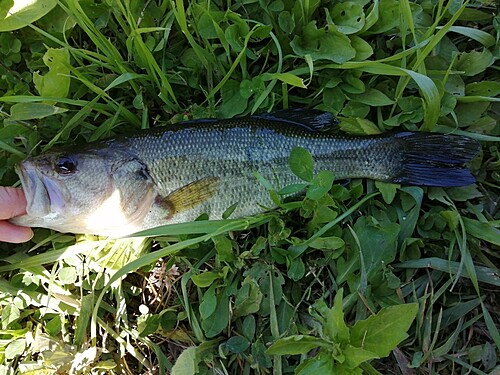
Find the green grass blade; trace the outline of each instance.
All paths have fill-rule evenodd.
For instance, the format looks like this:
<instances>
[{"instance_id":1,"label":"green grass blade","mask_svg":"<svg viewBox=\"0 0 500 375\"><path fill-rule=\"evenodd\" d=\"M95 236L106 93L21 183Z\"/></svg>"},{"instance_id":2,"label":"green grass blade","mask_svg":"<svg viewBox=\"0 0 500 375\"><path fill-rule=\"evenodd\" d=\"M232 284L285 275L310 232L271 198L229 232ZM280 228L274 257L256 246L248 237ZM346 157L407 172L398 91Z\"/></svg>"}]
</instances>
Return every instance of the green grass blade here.
<instances>
[{"instance_id":1,"label":"green grass blade","mask_svg":"<svg viewBox=\"0 0 500 375\"><path fill-rule=\"evenodd\" d=\"M449 273L453 275L457 275L460 268L460 263L458 262L437 258L424 258L416 260L410 260L393 265L398 268L428 268L437 270L445 273ZM476 265L474 266L478 281L497 286L500 286L500 274L497 270L486 267ZM466 274L461 272L460 276L465 277L470 277Z\"/></svg>"}]
</instances>

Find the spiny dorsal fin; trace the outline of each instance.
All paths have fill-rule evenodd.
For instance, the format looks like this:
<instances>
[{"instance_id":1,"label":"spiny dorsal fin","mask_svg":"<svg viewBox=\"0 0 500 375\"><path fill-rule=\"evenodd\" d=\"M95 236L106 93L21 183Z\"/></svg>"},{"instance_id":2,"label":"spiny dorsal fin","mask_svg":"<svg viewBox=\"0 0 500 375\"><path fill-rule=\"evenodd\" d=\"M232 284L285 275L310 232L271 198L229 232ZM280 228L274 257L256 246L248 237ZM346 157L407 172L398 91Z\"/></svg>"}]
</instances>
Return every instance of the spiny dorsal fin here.
<instances>
[{"instance_id":1,"label":"spiny dorsal fin","mask_svg":"<svg viewBox=\"0 0 500 375\"><path fill-rule=\"evenodd\" d=\"M211 176L201 179L188 184L172 192L165 198L157 197L157 203L164 205L169 212L169 217L179 212L190 209L206 201L213 196L219 186L220 178Z\"/></svg>"},{"instance_id":2,"label":"spiny dorsal fin","mask_svg":"<svg viewBox=\"0 0 500 375\"><path fill-rule=\"evenodd\" d=\"M299 109L287 109L251 116L252 117L265 120L282 122L296 125L304 127L312 131L323 131L336 129L339 123L333 114L324 111L312 109L313 110Z\"/></svg>"}]
</instances>

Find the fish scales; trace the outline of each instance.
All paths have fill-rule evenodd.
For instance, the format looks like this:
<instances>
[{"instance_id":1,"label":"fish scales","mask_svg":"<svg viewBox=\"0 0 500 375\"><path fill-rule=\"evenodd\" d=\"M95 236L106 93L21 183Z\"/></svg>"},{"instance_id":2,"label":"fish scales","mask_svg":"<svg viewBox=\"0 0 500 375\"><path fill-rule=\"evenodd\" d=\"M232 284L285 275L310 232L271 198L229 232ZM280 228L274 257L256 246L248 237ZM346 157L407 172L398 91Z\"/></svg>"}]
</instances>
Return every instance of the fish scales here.
<instances>
[{"instance_id":1,"label":"fish scales","mask_svg":"<svg viewBox=\"0 0 500 375\"><path fill-rule=\"evenodd\" d=\"M322 112L286 111L273 114L217 121L213 120L193 121L144 131L132 136L116 138L90 144L77 151L56 151L26 160L18 169L28 201L27 215L16 218L12 221L20 225L41 226L63 231L119 236L165 224L192 221L205 212L212 219L220 219L229 206L238 204L231 217L245 217L274 207L268 191L255 177L256 171L277 188L301 182L290 170L287 161L293 147L304 147L314 156L316 170L332 170L337 179L354 178L369 178L397 183L437 186L459 186L471 183L475 180L463 165L477 153L478 143L466 137L406 132L364 137L349 137L329 131L336 120L330 115Z\"/></svg>"},{"instance_id":2,"label":"fish scales","mask_svg":"<svg viewBox=\"0 0 500 375\"><path fill-rule=\"evenodd\" d=\"M346 137L334 137L326 133L315 133L296 126L283 127L278 124L262 124L258 119L244 121L229 121L216 124L209 123L159 132L155 134L128 138L125 142L125 147L130 148L148 167L149 173L158 186L160 195L167 196L175 189L205 177L214 176L220 177L219 188L214 198L200 205L195 209L179 213L171 222L180 222L191 221L204 212L210 212L212 218L221 218L223 212L232 204L239 203L233 216L238 217L251 215L261 211L260 205L273 207L268 192L264 186L256 182L254 171L258 171L262 176L279 188L294 183L302 182L290 170L287 163L288 156L294 147L302 147L310 151L315 157L315 171L326 169L334 170L336 178L363 177L386 179L397 169L398 160L395 156L396 145L382 138L354 139Z\"/></svg>"}]
</instances>

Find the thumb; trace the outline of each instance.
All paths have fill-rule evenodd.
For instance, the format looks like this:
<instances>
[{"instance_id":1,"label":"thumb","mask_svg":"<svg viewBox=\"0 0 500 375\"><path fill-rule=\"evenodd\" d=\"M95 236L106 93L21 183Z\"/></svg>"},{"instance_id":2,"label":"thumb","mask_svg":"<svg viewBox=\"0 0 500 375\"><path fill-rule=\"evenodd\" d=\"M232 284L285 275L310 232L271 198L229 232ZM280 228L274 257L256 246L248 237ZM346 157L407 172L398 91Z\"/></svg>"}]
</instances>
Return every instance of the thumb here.
<instances>
[{"instance_id":1,"label":"thumb","mask_svg":"<svg viewBox=\"0 0 500 375\"><path fill-rule=\"evenodd\" d=\"M0 187L0 220L4 220L26 213L26 205L27 203L22 189L9 187Z\"/></svg>"}]
</instances>

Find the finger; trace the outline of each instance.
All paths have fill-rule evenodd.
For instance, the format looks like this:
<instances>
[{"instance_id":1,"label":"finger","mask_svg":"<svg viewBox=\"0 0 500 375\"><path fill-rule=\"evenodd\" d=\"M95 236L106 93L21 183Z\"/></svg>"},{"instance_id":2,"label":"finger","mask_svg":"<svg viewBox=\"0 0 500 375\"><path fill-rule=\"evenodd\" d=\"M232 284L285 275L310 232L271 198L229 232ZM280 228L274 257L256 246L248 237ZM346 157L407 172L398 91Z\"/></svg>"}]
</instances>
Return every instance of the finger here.
<instances>
[{"instance_id":1,"label":"finger","mask_svg":"<svg viewBox=\"0 0 500 375\"><path fill-rule=\"evenodd\" d=\"M9 187L0 187L0 220L7 219L26 213L26 200L22 189Z\"/></svg>"},{"instance_id":2,"label":"finger","mask_svg":"<svg viewBox=\"0 0 500 375\"><path fill-rule=\"evenodd\" d=\"M17 226L5 221L0 221L0 242L20 243L29 241L33 236L33 232L30 228Z\"/></svg>"}]
</instances>

